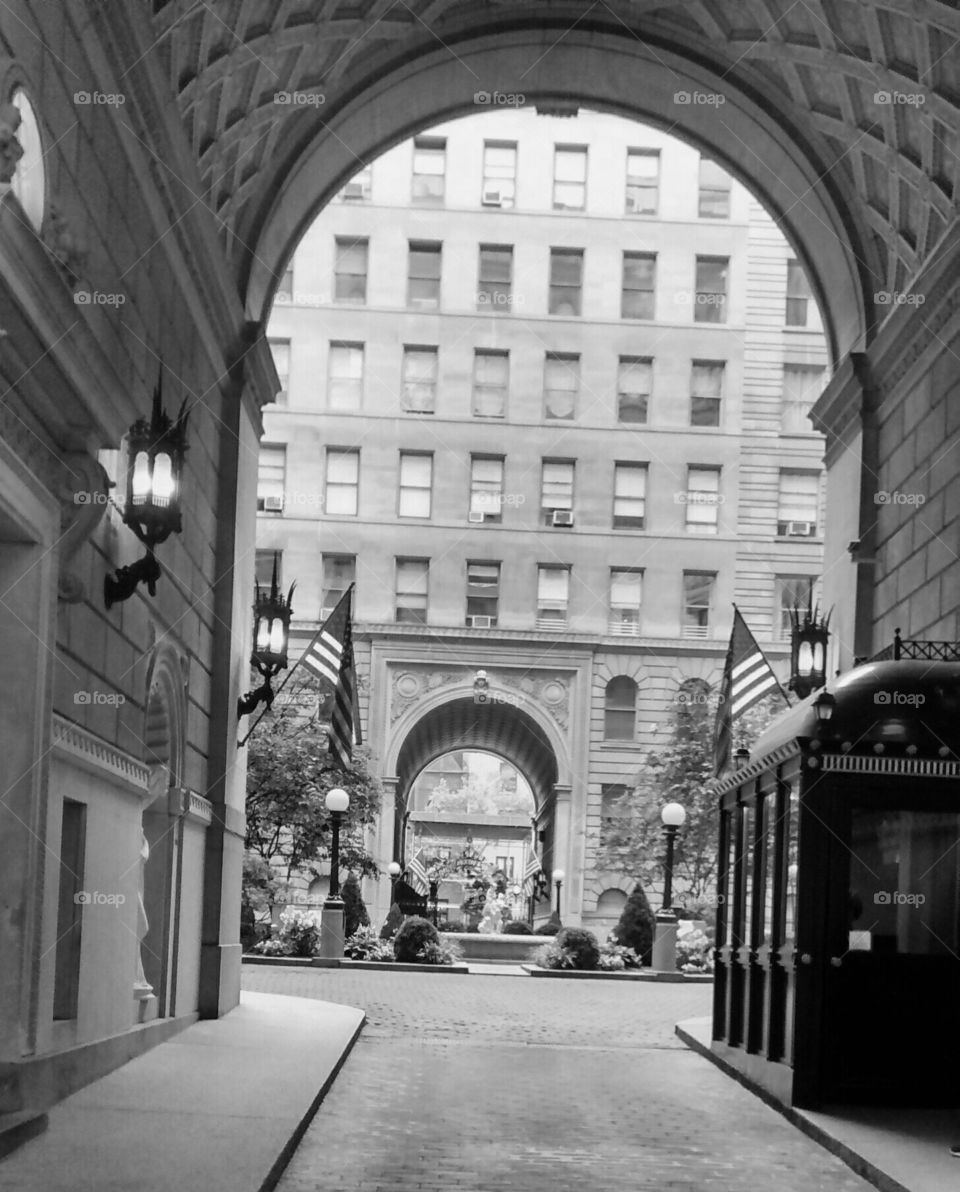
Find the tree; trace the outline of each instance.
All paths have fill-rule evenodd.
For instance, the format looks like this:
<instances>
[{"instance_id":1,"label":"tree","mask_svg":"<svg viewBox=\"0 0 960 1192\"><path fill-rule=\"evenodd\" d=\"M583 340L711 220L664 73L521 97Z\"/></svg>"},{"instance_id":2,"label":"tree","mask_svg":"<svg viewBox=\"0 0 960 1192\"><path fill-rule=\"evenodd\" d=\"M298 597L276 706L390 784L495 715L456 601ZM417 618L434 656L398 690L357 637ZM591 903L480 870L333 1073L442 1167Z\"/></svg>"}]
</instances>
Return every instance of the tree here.
<instances>
[{"instance_id":1,"label":"tree","mask_svg":"<svg viewBox=\"0 0 960 1192\"><path fill-rule=\"evenodd\" d=\"M362 898L359 882L355 873L351 872L343 884L341 892L344 905L344 935L348 938L354 934L359 927L370 925L370 917Z\"/></svg>"},{"instance_id":2,"label":"tree","mask_svg":"<svg viewBox=\"0 0 960 1192\"><path fill-rule=\"evenodd\" d=\"M639 882L629 896L616 926L611 933L616 942L635 951L640 958L642 964L648 966L652 963L652 948L655 930L655 917L642 886Z\"/></svg>"},{"instance_id":3,"label":"tree","mask_svg":"<svg viewBox=\"0 0 960 1192\"><path fill-rule=\"evenodd\" d=\"M469 772L455 791L451 789L445 778L441 779L431 793L426 805L427 810L443 813L460 813L474 814L527 813L532 810L531 798L525 788L509 789L499 777L486 777L475 772Z\"/></svg>"}]
</instances>

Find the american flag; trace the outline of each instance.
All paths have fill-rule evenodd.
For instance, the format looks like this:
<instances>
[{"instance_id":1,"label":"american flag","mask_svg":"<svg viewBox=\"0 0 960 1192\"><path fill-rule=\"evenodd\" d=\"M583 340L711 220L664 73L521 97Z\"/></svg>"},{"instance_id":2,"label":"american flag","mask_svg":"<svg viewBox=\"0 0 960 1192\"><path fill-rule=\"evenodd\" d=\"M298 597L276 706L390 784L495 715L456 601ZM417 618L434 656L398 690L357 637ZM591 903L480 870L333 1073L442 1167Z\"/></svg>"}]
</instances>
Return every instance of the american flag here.
<instances>
[{"instance_id":1,"label":"american flag","mask_svg":"<svg viewBox=\"0 0 960 1192\"><path fill-rule=\"evenodd\" d=\"M734 719L742 715L772 691L779 690L785 702L790 704L770 665L738 610L734 604L734 619L725 663L715 729L715 775L720 776L730 763Z\"/></svg>"},{"instance_id":2,"label":"american flag","mask_svg":"<svg viewBox=\"0 0 960 1192\"><path fill-rule=\"evenodd\" d=\"M422 848L414 856L407 865L407 872L412 884L417 891L422 894L426 894L429 890L429 879L427 871L420 859Z\"/></svg>"},{"instance_id":3,"label":"american flag","mask_svg":"<svg viewBox=\"0 0 960 1192\"><path fill-rule=\"evenodd\" d=\"M342 768L351 768L354 742L359 743L359 719L356 713L356 680L352 645L351 622L351 602L353 589L351 585L301 656L300 664L320 681L320 715L329 717L328 748Z\"/></svg>"},{"instance_id":4,"label":"american flag","mask_svg":"<svg viewBox=\"0 0 960 1192\"><path fill-rule=\"evenodd\" d=\"M533 890L535 876L543 870L536 850L537 842L536 824L533 824L530 852L524 869L522 885L524 893L528 894Z\"/></svg>"}]
</instances>

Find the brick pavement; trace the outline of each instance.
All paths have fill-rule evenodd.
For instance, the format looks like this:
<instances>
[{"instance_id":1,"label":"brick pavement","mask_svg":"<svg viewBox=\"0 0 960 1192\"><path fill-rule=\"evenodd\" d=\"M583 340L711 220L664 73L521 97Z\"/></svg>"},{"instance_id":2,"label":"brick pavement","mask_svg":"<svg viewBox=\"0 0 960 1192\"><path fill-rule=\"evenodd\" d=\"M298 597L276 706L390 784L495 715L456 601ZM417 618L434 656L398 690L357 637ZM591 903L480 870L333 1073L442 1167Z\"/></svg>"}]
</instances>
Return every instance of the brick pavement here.
<instances>
[{"instance_id":1,"label":"brick pavement","mask_svg":"<svg viewBox=\"0 0 960 1192\"><path fill-rule=\"evenodd\" d=\"M244 988L347 1003L367 1010L369 1022L280 1182L278 1192L583 1192L666 1192L701 1189L714 1192L867 1192L868 1184L703 1059L688 1051L672 1033L676 1020L709 1012L710 986L533 981L527 978L258 968L244 970Z\"/></svg>"}]
</instances>

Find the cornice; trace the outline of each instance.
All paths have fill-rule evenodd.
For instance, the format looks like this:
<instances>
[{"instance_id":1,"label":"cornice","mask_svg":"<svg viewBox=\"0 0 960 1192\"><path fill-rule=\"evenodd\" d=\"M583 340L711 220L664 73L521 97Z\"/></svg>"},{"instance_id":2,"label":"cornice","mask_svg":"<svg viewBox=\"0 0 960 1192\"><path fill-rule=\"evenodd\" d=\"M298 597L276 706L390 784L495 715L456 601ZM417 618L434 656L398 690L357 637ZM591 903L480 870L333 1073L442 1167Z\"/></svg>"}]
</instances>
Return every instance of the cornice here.
<instances>
[{"instance_id":1,"label":"cornice","mask_svg":"<svg viewBox=\"0 0 960 1192\"><path fill-rule=\"evenodd\" d=\"M148 786L150 770L146 764L124 751L54 712L51 749L54 755L71 761L82 768L101 776L106 775L135 790L136 794L146 798L149 794Z\"/></svg>"}]
</instances>

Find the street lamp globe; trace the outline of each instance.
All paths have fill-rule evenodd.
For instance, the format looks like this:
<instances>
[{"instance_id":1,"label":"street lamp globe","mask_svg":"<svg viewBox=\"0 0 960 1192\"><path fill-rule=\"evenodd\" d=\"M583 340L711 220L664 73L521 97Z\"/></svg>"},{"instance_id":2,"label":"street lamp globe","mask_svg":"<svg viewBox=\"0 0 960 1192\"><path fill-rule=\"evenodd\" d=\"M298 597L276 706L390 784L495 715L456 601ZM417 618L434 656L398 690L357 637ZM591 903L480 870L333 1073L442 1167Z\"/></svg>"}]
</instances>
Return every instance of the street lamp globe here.
<instances>
[{"instance_id":1,"label":"street lamp globe","mask_svg":"<svg viewBox=\"0 0 960 1192\"><path fill-rule=\"evenodd\" d=\"M334 788L329 791L325 798L325 805L327 810L333 813L343 813L348 809L350 800L347 792L340 788Z\"/></svg>"},{"instance_id":2,"label":"street lamp globe","mask_svg":"<svg viewBox=\"0 0 960 1192\"><path fill-rule=\"evenodd\" d=\"M401 871L401 867L397 861L391 861L388 866L388 872L392 879L399 876Z\"/></svg>"},{"instance_id":3,"label":"street lamp globe","mask_svg":"<svg viewBox=\"0 0 960 1192\"><path fill-rule=\"evenodd\" d=\"M555 883L559 883L563 881L565 876L564 869L557 868L553 870L552 878Z\"/></svg>"},{"instance_id":4,"label":"street lamp globe","mask_svg":"<svg viewBox=\"0 0 960 1192\"><path fill-rule=\"evenodd\" d=\"M678 828L682 826L686 818L686 812L684 808L680 803L672 802L665 805L661 811L661 819L664 826Z\"/></svg>"}]
</instances>

